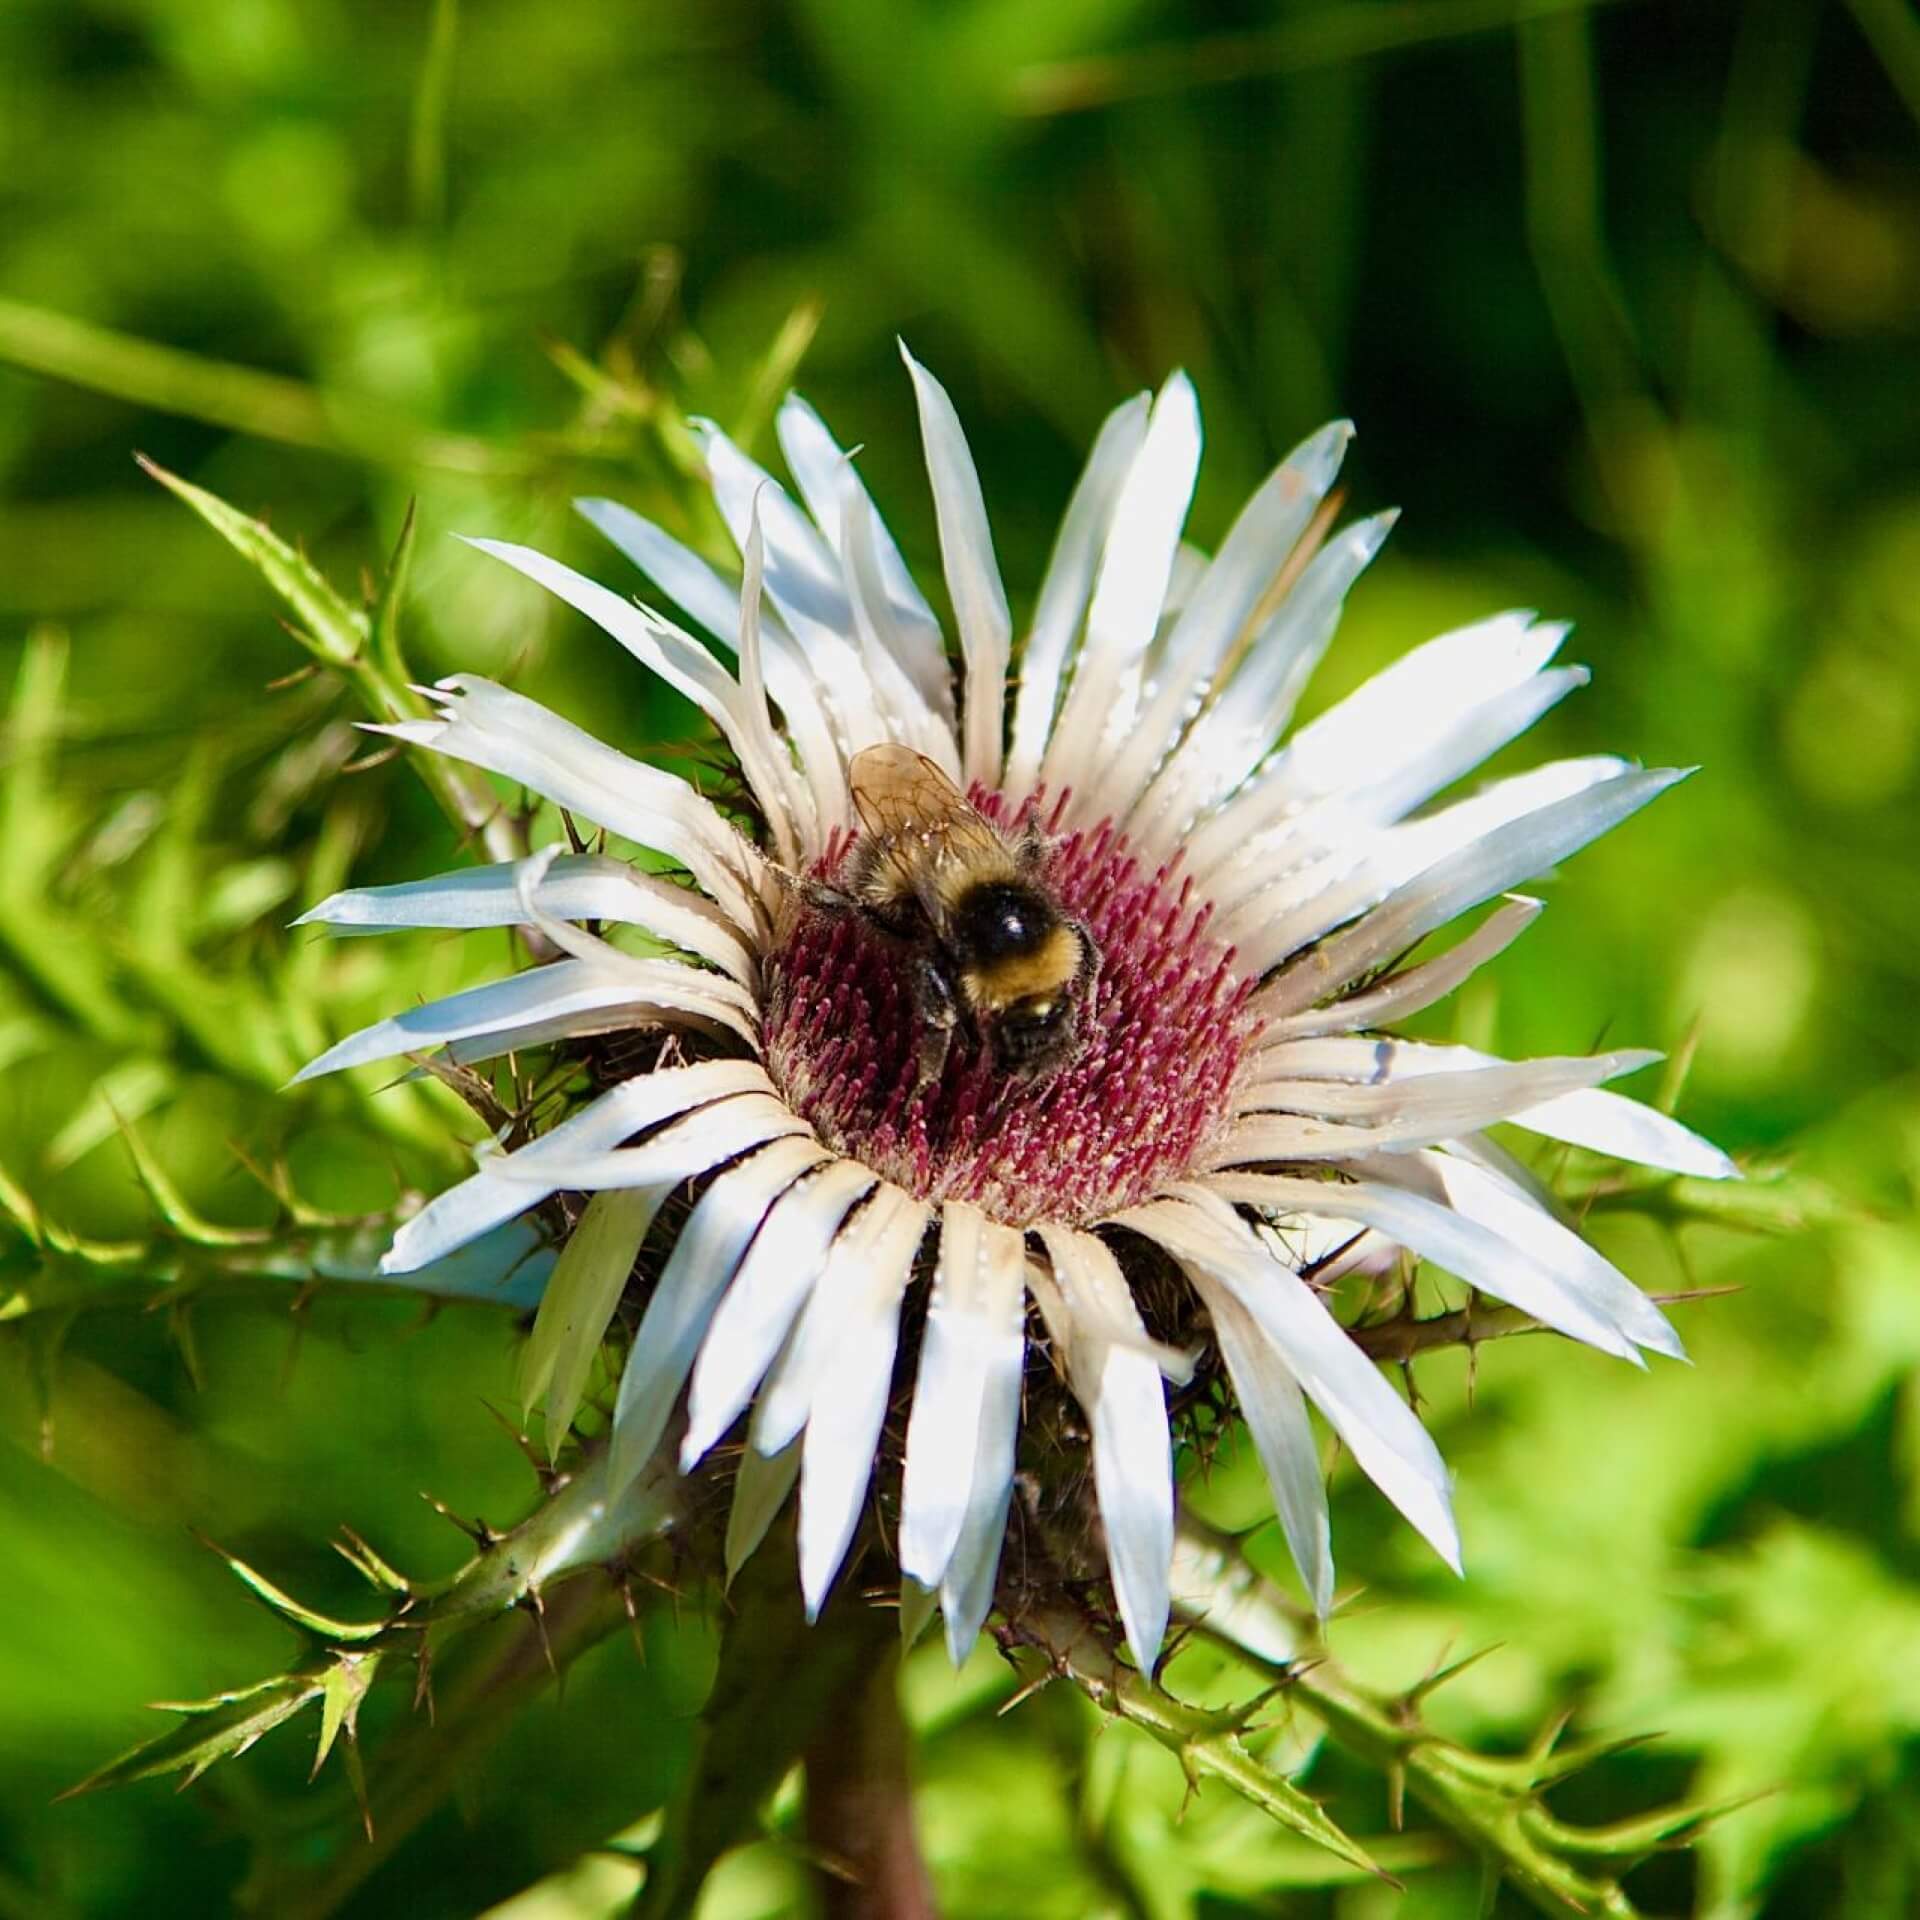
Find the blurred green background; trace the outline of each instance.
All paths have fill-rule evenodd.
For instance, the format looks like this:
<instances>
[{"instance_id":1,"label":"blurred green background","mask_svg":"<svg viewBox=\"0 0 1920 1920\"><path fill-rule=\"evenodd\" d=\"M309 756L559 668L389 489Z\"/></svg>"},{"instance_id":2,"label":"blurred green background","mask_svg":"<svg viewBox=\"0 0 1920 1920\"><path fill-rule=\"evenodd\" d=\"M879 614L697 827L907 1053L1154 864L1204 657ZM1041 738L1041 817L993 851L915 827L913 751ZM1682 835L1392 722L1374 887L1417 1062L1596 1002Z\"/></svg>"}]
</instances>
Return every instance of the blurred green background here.
<instances>
[{"instance_id":1,"label":"blurred green background","mask_svg":"<svg viewBox=\"0 0 1920 1920\"><path fill-rule=\"evenodd\" d=\"M1192 532L1206 545L1271 462L1332 413L1357 420L1350 501L1407 515L1355 598L1316 704L1426 635L1512 603L1570 616L1596 680L1524 752L1620 750L1704 773L1575 866L1537 930L1448 1016L1468 1038L1539 1051L1697 1039L1681 1112L1759 1170L1787 1166L1778 1238L1639 1217L1604 1231L1649 1288L1739 1287L1678 1311L1698 1364L1645 1376L1544 1339L1427 1362L1420 1383L1458 1482L1469 1578L1456 1585L1343 1464L1335 1478L1344 1585L1368 1590L1333 1632L1339 1657L1382 1685L1497 1641L1433 1709L1452 1733L1509 1749L1561 1710L1588 1732L1663 1736L1572 1784L1568 1809L1603 1819L1682 1794L1762 1796L1629 1884L1650 1912L1878 1919L1920 1912L1920 1242L1909 1217L1920 1166L1920 807L1920 22L1905 1L1312 0L1179 6L1143 0L568 0L8 0L0 15L0 656L12 689L0 765L0 1916L273 1914L592 1916L619 1910L633 1872L597 1848L656 1808L683 1767L713 1648L699 1616L663 1602L516 1717L483 1722L421 1803L381 1768L406 1702L368 1708L377 1844L368 1848L337 1769L306 1789L311 1722L176 1797L164 1782L55 1806L51 1796L160 1724L142 1709L272 1673L294 1646L191 1538L201 1529L309 1598L352 1603L326 1537L346 1520L409 1571L445 1572L464 1548L415 1491L504 1523L529 1507L533 1481L487 1409L513 1401L510 1315L218 1275L211 1230L268 1226L277 1182L313 1209L375 1212L455 1176L472 1126L432 1087L277 1090L300 1059L365 1017L504 965L505 938L322 944L283 925L326 890L454 865L457 841L405 763L364 765L352 696L307 664L256 577L131 462L136 449L269 521L357 594L419 511L403 639L422 678L464 667L509 678L631 750L692 730L605 639L452 540L459 530L533 541L632 588L566 502L612 492L711 547L684 418L709 413L770 457L770 407L792 380L848 441L925 582L939 577L897 333L950 385L972 436L1016 608L1033 589L1084 441L1114 399L1185 364L1201 389L1210 445ZM1421 1830L1391 1838L1382 1784L1331 1758L1306 1777L1409 1886L1356 1885L1213 1790L1185 1814L1177 1767L1055 1690L996 1720L1010 1683L984 1654L955 1682L929 1648L909 1668L928 1852L953 1916L1472 1915L1480 1873ZM713 1919L805 1910L789 1806L713 1886ZM1223 1516L1251 1522L1260 1498L1239 1461L1209 1496Z\"/></svg>"}]
</instances>

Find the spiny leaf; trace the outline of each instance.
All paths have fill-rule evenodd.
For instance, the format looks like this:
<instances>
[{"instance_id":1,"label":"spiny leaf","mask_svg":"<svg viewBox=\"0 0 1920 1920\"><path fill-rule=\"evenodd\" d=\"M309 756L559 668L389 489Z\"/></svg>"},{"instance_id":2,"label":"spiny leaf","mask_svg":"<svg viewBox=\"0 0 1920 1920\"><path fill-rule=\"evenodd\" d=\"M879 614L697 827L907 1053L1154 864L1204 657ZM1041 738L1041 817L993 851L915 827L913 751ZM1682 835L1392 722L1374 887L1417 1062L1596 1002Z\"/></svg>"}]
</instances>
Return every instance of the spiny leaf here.
<instances>
[{"instance_id":1,"label":"spiny leaf","mask_svg":"<svg viewBox=\"0 0 1920 1920\"><path fill-rule=\"evenodd\" d=\"M270 1230L227 1228L206 1220L189 1205L147 1147L130 1120L121 1119L118 1127L140 1182L168 1227L193 1245L217 1248L233 1248L259 1245L273 1238Z\"/></svg>"},{"instance_id":2,"label":"spiny leaf","mask_svg":"<svg viewBox=\"0 0 1920 1920\"><path fill-rule=\"evenodd\" d=\"M374 1587L401 1597L411 1597L414 1585L387 1563L360 1534L351 1528L342 1526L339 1538L333 1542L336 1551Z\"/></svg>"},{"instance_id":3,"label":"spiny leaf","mask_svg":"<svg viewBox=\"0 0 1920 1920\"><path fill-rule=\"evenodd\" d=\"M1592 1742L1543 1757L1533 1768L1533 1784L1536 1791L1543 1791L1576 1775L1607 1759L1621 1755L1646 1745L1660 1736L1650 1733L1636 1733L1609 1740Z\"/></svg>"},{"instance_id":4,"label":"spiny leaf","mask_svg":"<svg viewBox=\"0 0 1920 1920\"><path fill-rule=\"evenodd\" d=\"M0 1214L4 1214L33 1245L40 1245L43 1238L43 1226L39 1212L29 1195L4 1168L0 1166ZM0 1306L0 1318L11 1317L4 1306Z\"/></svg>"},{"instance_id":5,"label":"spiny leaf","mask_svg":"<svg viewBox=\"0 0 1920 1920\"><path fill-rule=\"evenodd\" d=\"M1541 1807L1529 1808L1522 1816L1524 1825L1539 1842L1559 1854L1579 1858L1629 1859L1657 1850L1689 1844L1702 1827L1769 1796L1764 1792L1744 1794L1721 1801L1676 1805L1600 1827L1582 1827L1563 1822Z\"/></svg>"},{"instance_id":6,"label":"spiny leaf","mask_svg":"<svg viewBox=\"0 0 1920 1920\"><path fill-rule=\"evenodd\" d=\"M1478 1649L1456 1660L1438 1665L1421 1680L1408 1689L1404 1697L1408 1707L1419 1705L1435 1692L1500 1649L1497 1642Z\"/></svg>"},{"instance_id":7,"label":"spiny leaf","mask_svg":"<svg viewBox=\"0 0 1920 1920\"><path fill-rule=\"evenodd\" d=\"M355 1740L358 1709L379 1669L380 1654L376 1651L363 1654L342 1654L328 1671L322 1693L322 1720L314 1763L309 1778L316 1778L340 1732L344 1729L350 1743Z\"/></svg>"},{"instance_id":8,"label":"spiny leaf","mask_svg":"<svg viewBox=\"0 0 1920 1920\"><path fill-rule=\"evenodd\" d=\"M1766 1235L1793 1235L1823 1226L1863 1221L1866 1215L1823 1182L1783 1166L1747 1169L1739 1181L1712 1181L1683 1177L1647 1181L1636 1177L1604 1182L1585 1195L1576 1188L1569 1197L1585 1211L1628 1212L1672 1225L1695 1222Z\"/></svg>"},{"instance_id":9,"label":"spiny leaf","mask_svg":"<svg viewBox=\"0 0 1920 1920\"><path fill-rule=\"evenodd\" d=\"M400 638L400 621L409 585L417 533L417 501L410 498L396 544L371 617L371 633L375 656L383 669L396 684L406 685L411 679Z\"/></svg>"},{"instance_id":10,"label":"spiny leaf","mask_svg":"<svg viewBox=\"0 0 1920 1920\"><path fill-rule=\"evenodd\" d=\"M1248 1751L1241 1738L1247 1710L1209 1711L1176 1700L1135 1670L1121 1666L1085 1622L1061 1609L1019 1623L1016 1663L1031 1681L1050 1671L1065 1675L1097 1704L1140 1727L1175 1755L1193 1785L1215 1777L1282 1825L1350 1865L1391 1883L1391 1877L1308 1795Z\"/></svg>"},{"instance_id":11,"label":"spiny leaf","mask_svg":"<svg viewBox=\"0 0 1920 1920\"><path fill-rule=\"evenodd\" d=\"M348 604L313 565L259 521L240 512L211 493L166 470L144 455L135 455L141 468L195 511L253 565L289 609L299 625L302 640L324 664L349 668L359 660L369 632L365 615Z\"/></svg>"},{"instance_id":12,"label":"spiny leaf","mask_svg":"<svg viewBox=\"0 0 1920 1920\"><path fill-rule=\"evenodd\" d=\"M289 1719L324 1692L334 1660L330 1660L198 1703L157 1703L160 1709L187 1715L181 1725L137 1747L69 1789L60 1798L69 1798L172 1772L183 1772L189 1785L218 1761L243 1753L268 1732Z\"/></svg>"},{"instance_id":13,"label":"spiny leaf","mask_svg":"<svg viewBox=\"0 0 1920 1920\"><path fill-rule=\"evenodd\" d=\"M6 715L6 757L0 776L0 848L6 856L10 892L28 888L52 863L66 835L49 786L48 773L58 739L64 700L69 648L64 632L45 626L31 632L21 657Z\"/></svg>"},{"instance_id":14,"label":"spiny leaf","mask_svg":"<svg viewBox=\"0 0 1920 1920\"><path fill-rule=\"evenodd\" d=\"M47 883L66 866L74 833L52 791L49 774L62 727L68 647L64 634L44 627L32 633L19 665L4 722L4 752L0 752L0 865L7 882L0 894L0 946L45 999L94 1036L126 1046L139 1039L145 1022L120 999L103 964L94 930L49 900Z\"/></svg>"},{"instance_id":15,"label":"spiny leaf","mask_svg":"<svg viewBox=\"0 0 1920 1920\"><path fill-rule=\"evenodd\" d=\"M203 1541L258 1598L273 1611L296 1626L330 1643L347 1644L371 1641L387 1630L390 1623L384 1620L370 1623L344 1622L322 1614L295 1600L243 1561L209 1541Z\"/></svg>"}]
</instances>

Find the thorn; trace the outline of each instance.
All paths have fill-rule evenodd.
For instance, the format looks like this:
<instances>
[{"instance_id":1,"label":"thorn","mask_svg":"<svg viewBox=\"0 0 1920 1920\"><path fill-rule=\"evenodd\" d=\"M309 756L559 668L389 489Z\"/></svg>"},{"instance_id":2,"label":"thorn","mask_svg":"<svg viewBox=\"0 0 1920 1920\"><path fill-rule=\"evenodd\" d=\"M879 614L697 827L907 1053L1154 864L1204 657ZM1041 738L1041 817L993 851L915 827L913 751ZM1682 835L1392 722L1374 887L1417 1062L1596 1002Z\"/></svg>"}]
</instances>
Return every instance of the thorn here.
<instances>
[{"instance_id":1,"label":"thorn","mask_svg":"<svg viewBox=\"0 0 1920 1920\"><path fill-rule=\"evenodd\" d=\"M995 1710L995 1717L1000 1718L1005 1717L1062 1675L1065 1670L1053 1664L1052 1657L1048 1655L1048 1663L1036 1676L1021 1687Z\"/></svg>"},{"instance_id":2,"label":"thorn","mask_svg":"<svg viewBox=\"0 0 1920 1920\"><path fill-rule=\"evenodd\" d=\"M168 1310L169 1331L177 1348L191 1384L196 1394L204 1391L205 1375L191 1316L191 1301L182 1299L170 1303Z\"/></svg>"},{"instance_id":3,"label":"thorn","mask_svg":"<svg viewBox=\"0 0 1920 1920\"><path fill-rule=\"evenodd\" d=\"M528 1436L508 1414L490 1401L483 1398L481 1404L507 1434L534 1472L544 1492L551 1493L569 1477L551 1466Z\"/></svg>"},{"instance_id":4,"label":"thorn","mask_svg":"<svg viewBox=\"0 0 1920 1920\"><path fill-rule=\"evenodd\" d=\"M1689 1022L1681 1039L1668 1058L1653 1104L1657 1110L1669 1116L1676 1112L1700 1045L1704 1017L1697 1011Z\"/></svg>"},{"instance_id":5,"label":"thorn","mask_svg":"<svg viewBox=\"0 0 1920 1920\"><path fill-rule=\"evenodd\" d=\"M275 615L275 622L304 649L317 654L320 650L318 644L309 631L283 616Z\"/></svg>"},{"instance_id":6,"label":"thorn","mask_svg":"<svg viewBox=\"0 0 1920 1920\"><path fill-rule=\"evenodd\" d=\"M1527 1759L1537 1765L1551 1755L1574 1716L1574 1709L1570 1707L1559 1712L1544 1725L1526 1751Z\"/></svg>"},{"instance_id":7,"label":"thorn","mask_svg":"<svg viewBox=\"0 0 1920 1920\"><path fill-rule=\"evenodd\" d=\"M1410 1357L1399 1362L1399 1367L1403 1380L1408 1406L1417 1417L1420 1413L1422 1402Z\"/></svg>"},{"instance_id":8,"label":"thorn","mask_svg":"<svg viewBox=\"0 0 1920 1920\"><path fill-rule=\"evenodd\" d=\"M290 672L264 683L263 692L272 693L290 689L318 676L322 669L317 661L310 661Z\"/></svg>"},{"instance_id":9,"label":"thorn","mask_svg":"<svg viewBox=\"0 0 1920 1920\"><path fill-rule=\"evenodd\" d=\"M432 1655L429 1637L422 1633L416 1661L416 1679L412 1705L416 1714L424 1706L429 1725L434 1725L436 1721L435 1698L432 1683Z\"/></svg>"},{"instance_id":10,"label":"thorn","mask_svg":"<svg viewBox=\"0 0 1920 1920\"><path fill-rule=\"evenodd\" d=\"M399 758L403 751L403 744L397 742L391 746L376 750L344 764L337 770L342 777L374 770Z\"/></svg>"},{"instance_id":11,"label":"thorn","mask_svg":"<svg viewBox=\"0 0 1920 1920\"><path fill-rule=\"evenodd\" d=\"M356 1732L349 1730L345 1741L343 1759L361 1815L362 1824L366 1840L370 1845L374 1842L375 1832L363 1761Z\"/></svg>"},{"instance_id":12,"label":"thorn","mask_svg":"<svg viewBox=\"0 0 1920 1920\"><path fill-rule=\"evenodd\" d=\"M1743 1283L1726 1283L1717 1285L1693 1287L1651 1294L1650 1298L1660 1305L1681 1304L1743 1293L1747 1289Z\"/></svg>"},{"instance_id":13,"label":"thorn","mask_svg":"<svg viewBox=\"0 0 1920 1920\"><path fill-rule=\"evenodd\" d=\"M1387 1765L1388 1811L1389 1825L1394 1832L1404 1831L1406 1772L1404 1762L1396 1757Z\"/></svg>"},{"instance_id":14,"label":"thorn","mask_svg":"<svg viewBox=\"0 0 1920 1920\"><path fill-rule=\"evenodd\" d=\"M1252 1697L1241 1707L1224 1709L1224 1716L1231 1724L1234 1735L1239 1737L1262 1730L1256 1724L1257 1717L1274 1699L1286 1693L1297 1670L1290 1664L1284 1676Z\"/></svg>"},{"instance_id":15,"label":"thorn","mask_svg":"<svg viewBox=\"0 0 1920 1920\"><path fill-rule=\"evenodd\" d=\"M1177 1756L1185 1781L1185 1786L1180 1807L1176 1815L1176 1824L1183 1825L1189 1810L1200 1794L1201 1785L1199 1769L1189 1743L1181 1745Z\"/></svg>"},{"instance_id":16,"label":"thorn","mask_svg":"<svg viewBox=\"0 0 1920 1920\"><path fill-rule=\"evenodd\" d=\"M1164 1643L1147 1676L1158 1684L1158 1676L1185 1646L1197 1630L1197 1622L1189 1621L1177 1625L1174 1632Z\"/></svg>"},{"instance_id":17,"label":"thorn","mask_svg":"<svg viewBox=\"0 0 1920 1920\"><path fill-rule=\"evenodd\" d=\"M636 1655L643 1668L647 1663L646 1650L639 1612L630 1576L623 1572L618 1578L618 1585Z\"/></svg>"},{"instance_id":18,"label":"thorn","mask_svg":"<svg viewBox=\"0 0 1920 1920\"><path fill-rule=\"evenodd\" d=\"M1404 1710L1414 1710L1435 1691L1503 1647L1503 1642L1495 1641L1449 1664L1437 1665L1420 1681L1410 1688L1401 1699Z\"/></svg>"},{"instance_id":19,"label":"thorn","mask_svg":"<svg viewBox=\"0 0 1920 1920\"><path fill-rule=\"evenodd\" d=\"M1570 1749L1550 1763L1543 1754L1537 1759L1532 1785L1536 1793L1561 1783L1603 1760L1635 1750L1664 1736L1656 1731L1647 1731Z\"/></svg>"},{"instance_id":20,"label":"thorn","mask_svg":"<svg viewBox=\"0 0 1920 1920\"><path fill-rule=\"evenodd\" d=\"M453 1510L428 1491L422 1490L420 1497L438 1514L471 1540L482 1551L489 1549L502 1537L494 1532L484 1521L477 1520L470 1523L461 1519Z\"/></svg>"},{"instance_id":21,"label":"thorn","mask_svg":"<svg viewBox=\"0 0 1920 1920\"><path fill-rule=\"evenodd\" d=\"M536 1624L544 1657L550 1673L557 1683L562 1683L562 1675L555 1658L547 1626L544 1602L538 1586L530 1586L526 1594L517 1604L531 1615Z\"/></svg>"},{"instance_id":22,"label":"thorn","mask_svg":"<svg viewBox=\"0 0 1920 1920\"><path fill-rule=\"evenodd\" d=\"M329 1544L374 1587L403 1597L403 1612L414 1598L412 1585L385 1561L356 1530L343 1524L338 1531L340 1536Z\"/></svg>"},{"instance_id":23,"label":"thorn","mask_svg":"<svg viewBox=\"0 0 1920 1920\"><path fill-rule=\"evenodd\" d=\"M303 1346L306 1327L306 1315L311 1302L320 1289L317 1279L303 1286L289 1302L290 1336L277 1383L283 1398L290 1386L294 1369Z\"/></svg>"}]
</instances>

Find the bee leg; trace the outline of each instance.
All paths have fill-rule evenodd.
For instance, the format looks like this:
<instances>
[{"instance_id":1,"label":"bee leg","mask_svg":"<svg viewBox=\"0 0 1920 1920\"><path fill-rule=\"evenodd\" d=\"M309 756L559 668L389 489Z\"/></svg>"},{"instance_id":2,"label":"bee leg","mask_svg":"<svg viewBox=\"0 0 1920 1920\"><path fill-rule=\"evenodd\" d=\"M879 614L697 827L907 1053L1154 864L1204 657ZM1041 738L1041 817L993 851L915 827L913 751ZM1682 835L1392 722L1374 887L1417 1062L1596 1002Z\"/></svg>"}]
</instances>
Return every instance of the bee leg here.
<instances>
[{"instance_id":1,"label":"bee leg","mask_svg":"<svg viewBox=\"0 0 1920 1920\"><path fill-rule=\"evenodd\" d=\"M1074 982L1074 998L1081 1008L1090 1009L1094 1001L1094 991L1101 964L1101 952L1087 926L1082 922L1075 920L1067 923L1080 941L1081 955Z\"/></svg>"},{"instance_id":2,"label":"bee leg","mask_svg":"<svg viewBox=\"0 0 1920 1920\"><path fill-rule=\"evenodd\" d=\"M794 881L795 890L806 904L821 912L838 916L860 911L861 904L856 896L824 881L801 877Z\"/></svg>"},{"instance_id":3,"label":"bee leg","mask_svg":"<svg viewBox=\"0 0 1920 1920\"><path fill-rule=\"evenodd\" d=\"M951 981L937 960L924 955L913 969L913 1000L920 1031L915 1093L937 1081L943 1072L961 1012Z\"/></svg>"}]
</instances>

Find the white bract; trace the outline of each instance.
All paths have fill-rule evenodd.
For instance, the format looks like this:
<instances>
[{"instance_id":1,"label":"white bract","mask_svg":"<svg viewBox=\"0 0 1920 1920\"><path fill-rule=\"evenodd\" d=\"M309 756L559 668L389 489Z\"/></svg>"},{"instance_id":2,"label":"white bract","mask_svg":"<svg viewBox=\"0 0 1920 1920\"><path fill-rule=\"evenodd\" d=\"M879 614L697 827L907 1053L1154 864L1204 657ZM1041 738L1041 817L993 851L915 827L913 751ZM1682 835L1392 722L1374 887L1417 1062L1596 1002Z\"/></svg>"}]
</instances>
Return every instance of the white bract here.
<instances>
[{"instance_id":1,"label":"white bract","mask_svg":"<svg viewBox=\"0 0 1920 1920\"><path fill-rule=\"evenodd\" d=\"M1288 737L1293 708L1389 518L1317 540L1349 428L1323 428L1275 471L1203 567L1180 544L1202 443L1187 379L1119 407L1098 435L1022 636L1015 633L973 461L945 390L909 357L958 646L951 649L848 459L804 401L784 403L777 434L804 508L713 426L703 429L717 503L742 555L737 584L623 506L590 500L580 510L735 659L737 672L672 621L526 548L474 543L585 613L712 718L765 824L765 852L681 779L626 757L516 693L465 675L433 690L440 716L380 730L503 776L684 871L682 883L610 855L554 856L335 895L304 918L339 928L537 926L560 959L385 1020L331 1047L301 1077L442 1048L459 1062L643 1027L675 1031L682 1063L635 1075L515 1152L495 1152L400 1229L385 1268L410 1273L558 1192L630 1195L595 1233L629 1262L664 1200L691 1180L699 1197L646 1303L613 1413L616 1471L639 1472L686 1401L679 1460L688 1471L745 1415L749 1424L727 1558L751 1551L797 1478L801 1585L817 1611L860 1528L906 1324L918 1329L896 1534L902 1576L940 1601L956 1660L990 1610L1013 1480L1030 1329L1083 1406L1116 1603L1136 1659L1151 1666L1168 1620L1175 1468L1165 1389L1193 1364L1145 1325L1127 1275L1143 1239L1185 1276L1247 1423L1308 1592L1324 1611L1334 1590L1325 1490L1306 1406L1316 1407L1364 1470L1451 1566L1460 1564L1446 1469L1421 1423L1297 1270L1313 1249L1402 1246L1571 1337L1628 1359L1682 1350L1665 1316L1574 1231L1484 1130L1498 1121L1660 1169L1717 1179L1734 1171L1720 1151L1660 1113L1599 1088L1655 1057L1635 1052L1516 1062L1380 1032L1440 998L1516 938L1540 908L1515 896L1435 958L1400 964L1414 944L1583 847L1681 777L1599 757L1557 763L1462 794L1455 784L1586 678L1552 662L1565 630L1510 612L1433 640ZM1057 1126L1045 1145L949 1165L937 1147L872 1154L803 1073L807 1039L773 1048L768 980L782 967L786 874L819 869L855 828L848 763L863 747L906 743L1013 818L1032 799L1053 835L1169 906L1103 938L1109 1002L1160 963L1152 942L1190 910L1169 969L1211 967L1230 1029L1164 1036L1117 1105L1106 1084L1052 1091L1049 1112L1149 1131L1187 1099L1182 1062L1209 1047L1228 1069L1179 1151ZM576 1383L624 1283L624 1267L598 1282L593 1325L568 1327L564 1373ZM638 929L667 952L638 958L582 923Z\"/></svg>"}]
</instances>

